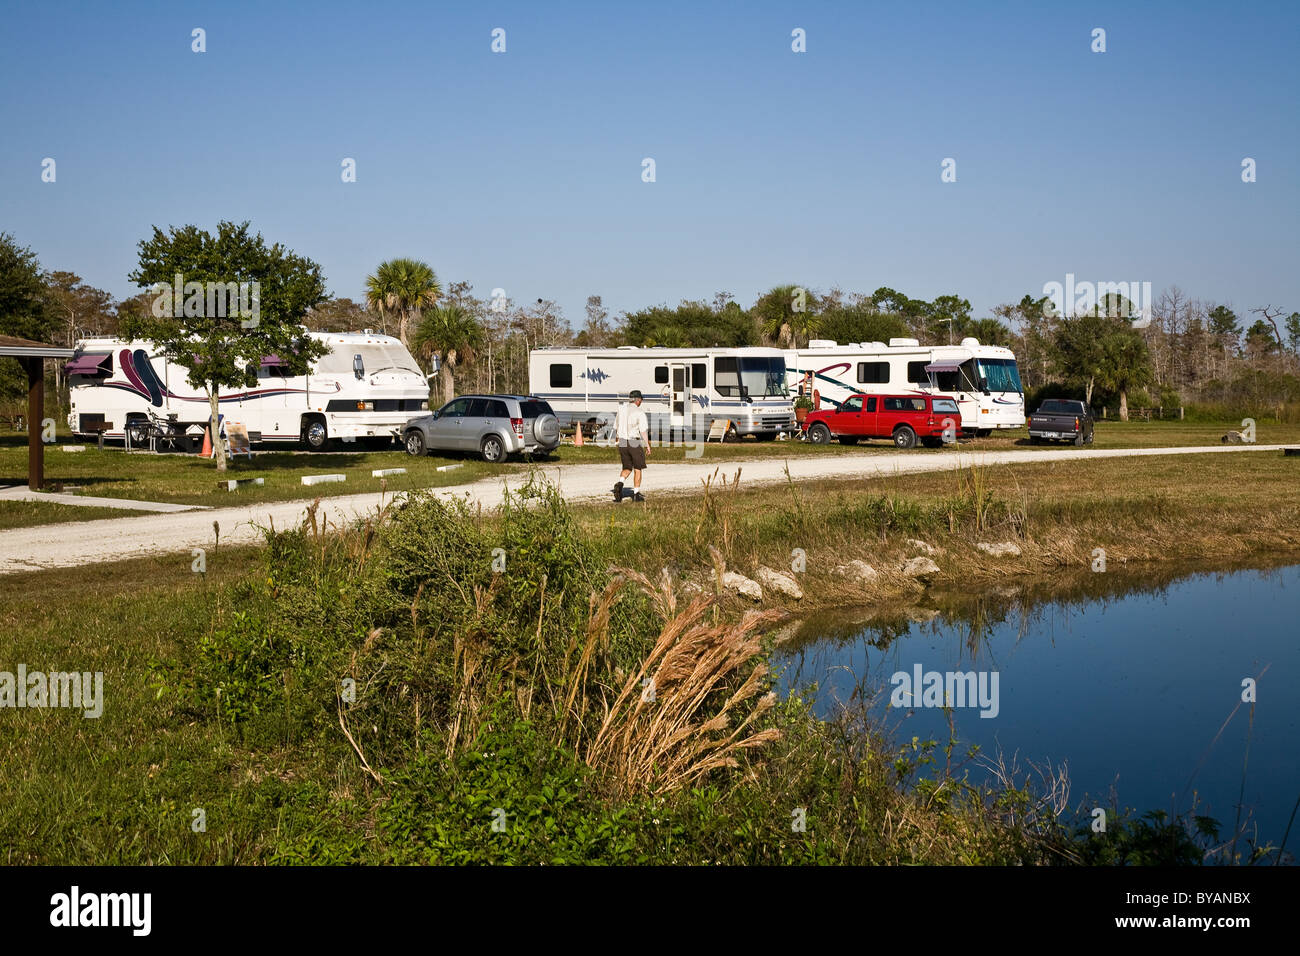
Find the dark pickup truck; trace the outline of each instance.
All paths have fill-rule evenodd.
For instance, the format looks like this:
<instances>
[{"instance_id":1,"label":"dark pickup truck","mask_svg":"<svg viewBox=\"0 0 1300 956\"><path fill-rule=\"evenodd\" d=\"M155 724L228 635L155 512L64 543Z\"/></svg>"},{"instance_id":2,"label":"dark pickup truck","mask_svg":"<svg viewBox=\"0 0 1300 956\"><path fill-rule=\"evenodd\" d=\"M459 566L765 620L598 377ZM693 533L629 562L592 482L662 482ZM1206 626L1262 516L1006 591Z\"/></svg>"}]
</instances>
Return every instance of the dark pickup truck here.
<instances>
[{"instance_id":1,"label":"dark pickup truck","mask_svg":"<svg viewBox=\"0 0 1300 956\"><path fill-rule=\"evenodd\" d=\"M1070 441L1079 446L1092 443L1094 435L1094 419L1085 403L1077 400L1045 400L1038 410L1030 415L1028 425L1031 444L1046 440Z\"/></svg>"}]
</instances>

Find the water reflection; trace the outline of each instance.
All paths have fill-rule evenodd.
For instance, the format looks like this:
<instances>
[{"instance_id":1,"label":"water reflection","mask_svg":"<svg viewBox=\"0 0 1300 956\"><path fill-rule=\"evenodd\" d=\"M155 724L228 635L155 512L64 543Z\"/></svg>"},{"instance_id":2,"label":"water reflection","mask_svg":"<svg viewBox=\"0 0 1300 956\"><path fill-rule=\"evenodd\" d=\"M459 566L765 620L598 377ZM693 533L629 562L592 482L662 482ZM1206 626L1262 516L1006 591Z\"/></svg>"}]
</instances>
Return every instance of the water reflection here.
<instances>
[{"instance_id":1,"label":"water reflection","mask_svg":"<svg viewBox=\"0 0 1300 956\"><path fill-rule=\"evenodd\" d=\"M1257 827L1261 841L1281 842L1300 789L1300 762L1295 744L1300 729L1300 605L1300 565L1257 568L1112 569L1105 573L1062 574L968 592L930 590L914 605L824 614L805 620L781 653L783 690L817 685L818 712L828 717L840 707L866 703L896 740L948 738L949 725L964 744L976 744L988 758L1069 767L1073 806L1110 805L1210 814L1230 833L1239 819ZM982 718L976 707L927 706L911 674L956 676L998 673L1001 699L996 718ZM1256 680L1257 704L1242 700L1244 680ZM897 706L900 684L906 684L905 706ZM901 673L909 679L890 684Z\"/></svg>"}]
</instances>

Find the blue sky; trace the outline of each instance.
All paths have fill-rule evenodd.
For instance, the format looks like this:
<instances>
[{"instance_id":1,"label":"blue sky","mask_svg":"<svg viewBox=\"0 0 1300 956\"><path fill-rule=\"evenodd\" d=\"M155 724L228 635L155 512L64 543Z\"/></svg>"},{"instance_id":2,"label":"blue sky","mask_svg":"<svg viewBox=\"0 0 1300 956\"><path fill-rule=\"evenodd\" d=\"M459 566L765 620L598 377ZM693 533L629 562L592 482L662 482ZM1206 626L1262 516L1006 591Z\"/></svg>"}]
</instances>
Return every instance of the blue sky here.
<instances>
[{"instance_id":1,"label":"blue sky","mask_svg":"<svg viewBox=\"0 0 1300 956\"><path fill-rule=\"evenodd\" d=\"M444 281L469 280L483 298L499 286L518 302L554 298L579 328L587 294L600 294L612 312L730 291L744 304L780 282L868 291L887 284L919 299L954 292L972 300L977 316L1074 272L1079 281L1146 281L1247 310L1267 303L1299 310L1300 118L1300 3L713 4L151 3L127 3L40 3L8 8L0 38L0 227L34 249L47 269L68 269L122 297L139 242L156 225L240 220L322 264L332 294L360 298L364 276L386 257L425 258ZM340 182L342 158L356 159L357 183ZM40 182L42 158L57 160L57 182ZM1242 158L1256 159L1258 182L1241 182ZM192 28L206 29L207 53L191 52ZM491 53L491 30L506 29L506 53ZM957 182L940 182L941 161L956 159ZM791 52L791 30L806 30L807 53ZM1093 28L1106 29L1106 53L1090 51ZM657 182L641 182L642 158L655 159Z\"/></svg>"}]
</instances>

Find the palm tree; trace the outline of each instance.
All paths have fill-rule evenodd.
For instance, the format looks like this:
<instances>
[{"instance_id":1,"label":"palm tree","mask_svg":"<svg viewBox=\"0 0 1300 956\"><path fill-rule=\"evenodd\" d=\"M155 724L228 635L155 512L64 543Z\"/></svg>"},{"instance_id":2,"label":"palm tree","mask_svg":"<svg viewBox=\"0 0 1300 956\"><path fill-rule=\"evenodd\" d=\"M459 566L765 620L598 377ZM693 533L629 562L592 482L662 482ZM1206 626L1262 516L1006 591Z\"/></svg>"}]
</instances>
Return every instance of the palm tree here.
<instances>
[{"instance_id":1,"label":"palm tree","mask_svg":"<svg viewBox=\"0 0 1300 956\"><path fill-rule=\"evenodd\" d=\"M409 334L412 316L418 322L421 311L426 307L435 305L442 294L442 288L434 271L427 263L409 258L398 258L381 263L374 274L366 278L366 297L368 305L378 310L382 316L389 312L397 313L399 320L399 337L405 347L410 348Z\"/></svg>"},{"instance_id":2,"label":"palm tree","mask_svg":"<svg viewBox=\"0 0 1300 956\"><path fill-rule=\"evenodd\" d=\"M471 314L456 304L435 308L424 314L415 334L416 353L426 359L436 355L439 359L440 403L448 401L454 396L453 366L472 360L476 351L481 348L484 341L483 329Z\"/></svg>"},{"instance_id":3,"label":"palm tree","mask_svg":"<svg viewBox=\"0 0 1300 956\"><path fill-rule=\"evenodd\" d=\"M814 311L816 304L815 297L803 287L794 285L777 286L758 298L751 310L764 336L777 345L792 344L798 348L801 340L805 344L811 336L816 334L819 319Z\"/></svg>"}]
</instances>

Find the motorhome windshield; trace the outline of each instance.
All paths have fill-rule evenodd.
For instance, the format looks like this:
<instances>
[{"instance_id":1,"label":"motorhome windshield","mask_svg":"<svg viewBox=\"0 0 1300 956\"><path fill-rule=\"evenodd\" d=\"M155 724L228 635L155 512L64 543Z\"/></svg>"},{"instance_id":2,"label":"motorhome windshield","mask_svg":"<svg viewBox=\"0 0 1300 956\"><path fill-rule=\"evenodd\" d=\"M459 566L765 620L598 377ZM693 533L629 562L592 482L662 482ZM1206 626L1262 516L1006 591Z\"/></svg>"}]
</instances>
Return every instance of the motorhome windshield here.
<instances>
[{"instance_id":1,"label":"motorhome windshield","mask_svg":"<svg viewBox=\"0 0 1300 956\"><path fill-rule=\"evenodd\" d=\"M987 387L990 392L1022 392L1023 390L1016 363L1014 359L982 359L977 361L978 368L987 382Z\"/></svg>"},{"instance_id":2,"label":"motorhome windshield","mask_svg":"<svg viewBox=\"0 0 1300 956\"><path fill-rule=\"evenodd\" d=\"M415 362L406 350L397 344L366 343L354 345L346 343L331 343L332 350L317 361L315 369L316 374L354 375L354 357L360 354L363 365L363 374L367 375L387 370L404 370L422 377Z\"/></svg>"},{"instance_id":3,"label":"motorhome windshield","mask_svg":"<svg viewBox=\"0 0 1300 956\"><path fill-rule=\"evenodd\" d=\"M788 389L786 383L786 368L784 359L780 357L740 357L739 363L740 382L748 398L788 397Z\"/></svg>"}]
</instances>

